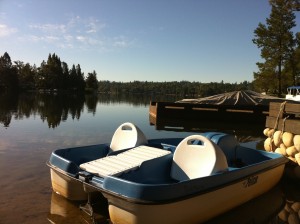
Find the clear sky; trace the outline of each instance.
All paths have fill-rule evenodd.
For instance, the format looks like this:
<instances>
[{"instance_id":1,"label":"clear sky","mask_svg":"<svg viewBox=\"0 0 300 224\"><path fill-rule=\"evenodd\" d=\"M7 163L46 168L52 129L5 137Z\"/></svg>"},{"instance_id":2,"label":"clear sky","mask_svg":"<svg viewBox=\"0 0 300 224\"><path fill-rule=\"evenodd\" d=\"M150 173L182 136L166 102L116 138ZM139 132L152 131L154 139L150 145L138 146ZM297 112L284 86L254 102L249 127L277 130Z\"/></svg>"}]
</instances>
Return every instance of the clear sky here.
<instances>
[{"instance_id":1,"label":"clear sky","mask_svg":"<svg viewBox=\"0 0 300 224\"><path fill-rule=\"evenodd\" d=\"M259 49L252 42L254 31L260 22L265 23L266 18L269 17L271 8L267 0L75 0L0 0L0 55L7 51L13 61L18 60L39 66L43 60L47 60L49 53L55 53L70 66L80 64L85 75L95 70L98 75L98 80L120 81L124 82L137 80L144 81L179 81L218 82L222 81L232 83L253 80L253 72L257 70L256 62L261 61ZM296 13L296 24L300 24L299 13ZM299 31L298 25L294 32Z\"/></svg>"}]
</instances>

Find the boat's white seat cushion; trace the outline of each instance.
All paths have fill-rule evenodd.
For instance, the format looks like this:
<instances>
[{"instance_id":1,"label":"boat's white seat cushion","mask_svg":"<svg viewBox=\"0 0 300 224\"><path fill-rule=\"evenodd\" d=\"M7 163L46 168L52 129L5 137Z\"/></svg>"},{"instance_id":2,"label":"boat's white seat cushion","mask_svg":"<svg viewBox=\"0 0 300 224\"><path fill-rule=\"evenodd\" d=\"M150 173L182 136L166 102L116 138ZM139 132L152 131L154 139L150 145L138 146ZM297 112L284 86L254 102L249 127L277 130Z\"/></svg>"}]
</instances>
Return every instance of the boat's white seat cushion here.
<instances>
[{"instance_id":1,"label":"boat's white seat cushion","mask_svg":"<svg viewBox=\"0 0 300 224\"><path fill-rule=\"evenodd\" d=\"M124 123L117 128L112 138L110 146L110 151L116 151L118 150L132 148L140 145L147 144L148 142L144 134L138 127L131 123L127 122L128 123Z\"/></svg>"},{"instance_id":2,"label":"boat's white seat cushion","mask_svg":"<svg viewBox=\"0 0 300 224\"><path fill-rule=\"evenodd\" d=\"M145 161L157 158L172 153L169 151L165 150L151 147L142 145L142 146L137 147L124 152L120 153L116 155L109 156L89 162L80 165L80 168L86 171L94 174L101 177L105 177L109 175L116 176L128 171L133 170L139 167Z\"/></svg>"},{"instance_id":3,"label":"boat's white seat cushion","mask_svg":"<svg viewBox=\"0 0 300 224\"><path fill-rule=\"evenodd\" d=\"M199 135L192 135L182 140L176 148L173 158L173 161L171 169L171 177L176 180L180 181L197 178L208 176L218 172L222 172L227 170L228 166L226 158L223 152L217 145L207 138L203 136Z\"/></svg>"}]
</instances>

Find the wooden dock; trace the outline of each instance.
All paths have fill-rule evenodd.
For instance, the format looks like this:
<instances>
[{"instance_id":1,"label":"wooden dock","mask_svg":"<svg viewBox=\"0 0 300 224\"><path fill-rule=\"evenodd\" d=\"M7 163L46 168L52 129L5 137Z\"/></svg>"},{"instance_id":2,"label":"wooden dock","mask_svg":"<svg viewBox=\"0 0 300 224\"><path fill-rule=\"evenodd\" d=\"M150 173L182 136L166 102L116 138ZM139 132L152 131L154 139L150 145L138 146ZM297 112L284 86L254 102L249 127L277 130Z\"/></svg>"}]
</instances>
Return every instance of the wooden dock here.
<instances>
[{"instance_id":1,"label":"wooden dock","mask_svg":"<svg viewBox=\"0 0 300 224\"><path fill-rule=\"evenodd\" d=\"M256 106L248 105L212 105L204 104L182 103L160 102L150 102L149 111L149 115L152 120L160 121L170 119L201 121L201 120L206 121L208 120L217 122L218 121L234 122L251 123L256 122L260 123L264 123L269 112L269 106L261 105L254 105Z\"/></svg>"},{"instance_id":2,"label":"wooden dock","mask_svg":"<svg viewBox=\"0 0 300 224\"><path fill-rule=\"evenodd\" d=\"M269 111L269 115L266 117L266 121L265 125L266 127L275 129L280 130L284 132L289 132L295 134L300 134L300 103L284 103L286 104L271 102L273 103L270 103Z\"/></svg>"}]
</instances>

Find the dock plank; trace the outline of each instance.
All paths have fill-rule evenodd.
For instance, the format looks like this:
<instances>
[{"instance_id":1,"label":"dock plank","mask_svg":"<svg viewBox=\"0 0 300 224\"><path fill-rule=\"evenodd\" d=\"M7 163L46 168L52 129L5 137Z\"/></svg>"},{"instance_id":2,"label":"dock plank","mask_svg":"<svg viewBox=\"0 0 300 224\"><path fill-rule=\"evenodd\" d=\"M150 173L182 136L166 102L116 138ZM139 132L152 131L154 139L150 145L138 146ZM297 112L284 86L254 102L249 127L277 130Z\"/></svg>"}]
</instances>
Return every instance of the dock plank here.
<instances>
[{"instance_id":1,"label":"dock plank","mask_svg":"<svg viewBox=\"0 0 300 224\"><path fill-rule=\"evenodd\" d=\"M284 121L285 120L281 118L279 119L278 120L278 124L276 129L278 130L282 130L288 132L290 132L294 134L300 134L300 120L298 119L287 119ZM275 117L267 116L266 119L266 127L270 128L274 128L276 123L277 118Z\"/></svg>"}]
</instances>

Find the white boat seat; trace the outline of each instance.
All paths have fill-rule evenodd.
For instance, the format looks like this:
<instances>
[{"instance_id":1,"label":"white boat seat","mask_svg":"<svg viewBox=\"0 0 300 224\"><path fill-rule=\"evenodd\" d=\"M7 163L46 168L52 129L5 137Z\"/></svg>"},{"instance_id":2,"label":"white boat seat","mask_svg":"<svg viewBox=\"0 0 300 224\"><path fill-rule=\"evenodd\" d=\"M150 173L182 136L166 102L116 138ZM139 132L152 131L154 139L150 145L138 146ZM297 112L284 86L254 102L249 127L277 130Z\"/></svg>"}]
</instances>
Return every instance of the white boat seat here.
<instances>
[{"instance_id":1,"label":"white boat seat","mask_svg":"<svg viewBox=\"0 0 300 224\"><path fill-rule=\"evenodd\" d=\"M124 123L117 128L112 138L110 146L110 152L119 150L124 149L132 148L140 145L147 144L148 142L144 134L138 127L131 123L127 122L128 123Z\"/></svg>"},{"instance_id":2,"label":"white boat seat","mask_svg":"<svg viewBox=\"0 0 300 224\"><path fill-rule=\"evenodd\" d=\"M176 180L180 181L198 178L208 176L218 172L223 172L228 170L228 166L226 158L223 152L217 145L207 138L203 136L199 135L192 135L182 140L176 148L173 158L173 161L171 169L171 177ZM194 144L197 142L202 144Z\"/></svg>"},{"instance_id":3,"label":"white boat seat","mask_svg":"<svg viewBox=\"0 0 300 224\"><path fill-rule=\"evenodd\" d=\"M117 176L122 174L122 173L130 171L138 168L145 161L157 158L171 153L170 151L151 147L142 145L124 152L120 153L116 155L109 156L82 164L81 163L80 168L88 172L101 177L105 177L109 175L113 176Z\"/></svg>"}]
</instances>

